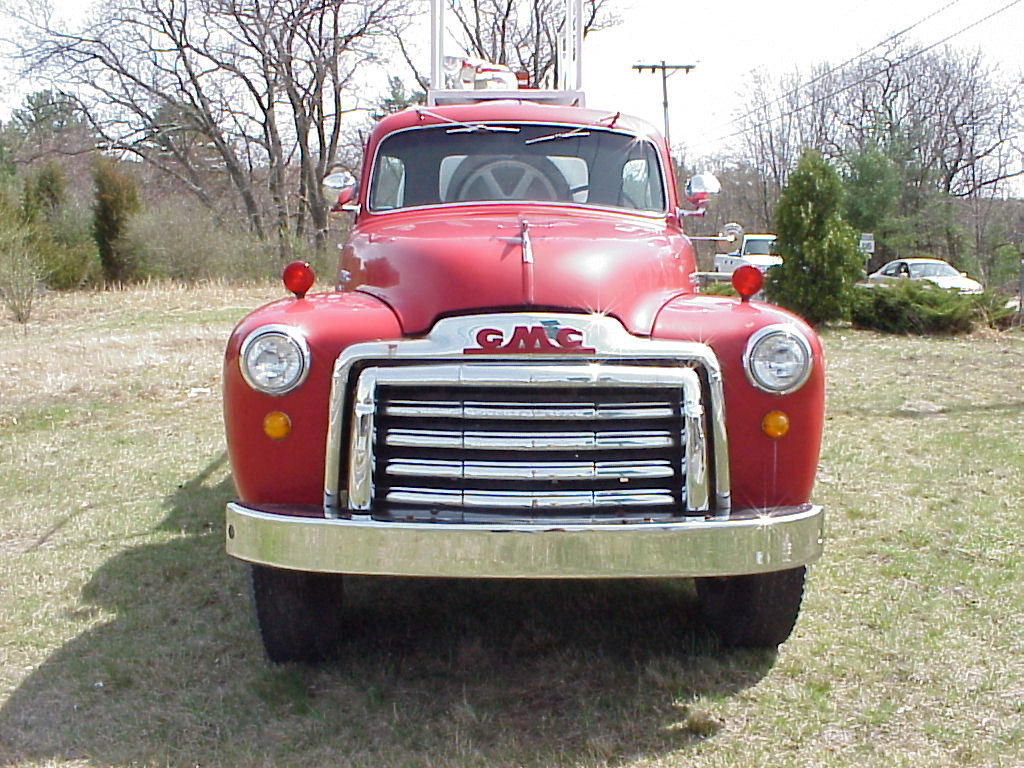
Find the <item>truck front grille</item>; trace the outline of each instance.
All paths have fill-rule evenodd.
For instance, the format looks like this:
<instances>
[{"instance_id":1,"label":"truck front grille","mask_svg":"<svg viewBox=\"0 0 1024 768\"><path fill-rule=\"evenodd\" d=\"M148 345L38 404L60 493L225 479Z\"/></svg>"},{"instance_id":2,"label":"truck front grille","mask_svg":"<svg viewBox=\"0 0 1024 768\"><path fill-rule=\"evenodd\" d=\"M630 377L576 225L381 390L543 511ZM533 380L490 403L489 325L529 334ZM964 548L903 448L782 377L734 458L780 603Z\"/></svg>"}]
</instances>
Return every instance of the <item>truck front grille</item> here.
<instances>
[{"instance_id":1,"label":"truck front grille","mask_svg":"<svg viewBox=\"0 0 1024 768\"><path fill-rule=\"evenodd\" d=\"M691 369L657 369L652 367L598 366L599 374L580 366L522 366L518 368L464 365L365 368L359 377L353 411L349 462L350 510L389 520L453 522L515 518L531 520L561 518L589 520L661 519L708 508L704 421L697 376Z\"/></svg>"},{"instance_id":2,"label":"truck front grille","mask_svg":"<svg viewBox=\"0 0 1024 768\"><path fill-rule=\"evenodd\" d=\"M663 512L681 508L684 471L682 459L683 431L679 393L663 389L579 389L448 387L423 388L386 386L379 389L374 454L374 508L398 517L424 510L435 516L451 509L470 509L493 513L525 511L577 511L590 514L616 507Z\"/></svg>"}]
</instances>

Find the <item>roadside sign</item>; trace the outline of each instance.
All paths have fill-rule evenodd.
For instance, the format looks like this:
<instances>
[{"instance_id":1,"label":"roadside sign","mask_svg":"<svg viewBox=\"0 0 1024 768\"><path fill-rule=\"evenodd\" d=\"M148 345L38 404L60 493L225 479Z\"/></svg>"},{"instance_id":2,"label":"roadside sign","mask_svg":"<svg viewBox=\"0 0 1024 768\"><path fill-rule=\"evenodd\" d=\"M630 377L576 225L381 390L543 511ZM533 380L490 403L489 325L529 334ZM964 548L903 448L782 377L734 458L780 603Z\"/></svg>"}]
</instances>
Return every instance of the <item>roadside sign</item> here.
<instances>
[{"instance_id":1,"label":"roadside sign","mask_svg":"<svg viewBox=\"0 0 1024 768\"><path fill-rule=\"evenodd\" d=\"M858 248L861 252L873 254L875 250L875 246L873 233L861 233L860 236Z\"/></svg>"}]
</instances>

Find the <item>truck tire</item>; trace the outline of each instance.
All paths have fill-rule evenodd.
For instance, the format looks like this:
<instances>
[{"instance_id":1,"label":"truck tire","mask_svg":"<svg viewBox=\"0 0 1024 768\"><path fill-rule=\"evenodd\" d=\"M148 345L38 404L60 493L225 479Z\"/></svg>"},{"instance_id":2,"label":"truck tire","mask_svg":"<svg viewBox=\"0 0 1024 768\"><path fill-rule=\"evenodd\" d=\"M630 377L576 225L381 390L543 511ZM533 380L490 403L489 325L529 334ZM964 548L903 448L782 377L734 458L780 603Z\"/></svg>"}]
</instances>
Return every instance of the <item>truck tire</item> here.
<instances>
[{"instance_id":1,"label":"truck tire","mask_svg":"<svg viewBox=\"0 0 1024 768\"><path fill-rule=\"evenodd\" d=\"M297 662L314 663L324 660L332 654L342 636L342 577L338 575L287 570L258 565L251 565L252 591L256 617L262 641L268 658L275 663Z\"/></svg>"},{"instance_id":2,"label":"truck tire","mask_svg":"<svg viewBox=\"0 0 1024 768\"><path fill-rule=\"evenodd\" d=\"M801 606L806 568L802 566L798 568L766 573L738 576L697 578L696 587L704 619L724 645L732 647L774 648L788 638L795 624Z\"/></svg>"}]
</instances>

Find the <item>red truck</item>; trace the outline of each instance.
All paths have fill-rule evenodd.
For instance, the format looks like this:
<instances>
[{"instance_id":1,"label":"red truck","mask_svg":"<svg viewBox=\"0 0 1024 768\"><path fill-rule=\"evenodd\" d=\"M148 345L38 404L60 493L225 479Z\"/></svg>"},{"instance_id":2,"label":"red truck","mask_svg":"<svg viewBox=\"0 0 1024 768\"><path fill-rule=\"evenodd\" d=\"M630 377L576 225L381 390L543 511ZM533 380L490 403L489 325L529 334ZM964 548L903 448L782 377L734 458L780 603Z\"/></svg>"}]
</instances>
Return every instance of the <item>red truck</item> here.
<instances>
[{"instance_id":1,"label":"red truck","mask_svg":"<svg viewBox=\"0 0 1024 768\"><path fill-rule=\"evenodd\" d=\"M437 102L383 118L368 139L359 185L342 191L338 205L356 212L333 290L308 294L314 278L305 264L288 265L283 282L294 295L254 310L237 325L228 344L224 368L224 408L229 456L239 500L227 506L226 533L228 554L251 564L255 609L266 652L275 661L323 659L345 634L340 585L345 574L421 577L586 579L693 578L707 623L727 646L775 646L788 638L800 608L806 565L821 555L824 510L810 502L823 419L823 367L819 340L802 320L778 308L748 300L761 286L754 268L736 270L737 299L696 293L694 251L682 225L716 183L696 176L681 207L666 143L649 125L616 112L535 101L528 92L494 100L472 92L463 103Z\"/></svg>"}]
</instances>

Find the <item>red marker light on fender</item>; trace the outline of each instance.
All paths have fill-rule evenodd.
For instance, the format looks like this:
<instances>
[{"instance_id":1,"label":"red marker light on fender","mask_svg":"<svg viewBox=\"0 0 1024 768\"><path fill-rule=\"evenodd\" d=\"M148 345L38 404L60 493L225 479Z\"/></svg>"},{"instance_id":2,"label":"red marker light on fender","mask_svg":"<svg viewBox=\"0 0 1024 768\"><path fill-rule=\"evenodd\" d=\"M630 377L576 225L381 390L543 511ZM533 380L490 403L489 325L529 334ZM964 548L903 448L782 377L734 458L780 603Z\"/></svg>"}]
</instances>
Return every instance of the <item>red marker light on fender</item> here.
<instances>
[{"instance_id":1,"label":"red marker light on fender","mask_svg":"<svg viewBox=\"0 0 1024 768\"><path fill-rule=\"evenodd\" d=\"M731 283L733 287L741 297L742 301L747 301L761 290L764 284L764 277L761 271L756 267L750 265L746 265L737 268L732 272Z\"/></svg>"},{"instance_id":2,"label":"red marker light on fender","mask_svg":"<svg viewBox=\"0 0 1024 768\"><path fill-rule=\"evenodd\" d=\"M284 267L282 274L282 280L287 290L295 294L296 298L303 298L307 292L312 286L315 280L315 276L313 271L308 263L300 261L296 261L290 263Z\"/></svg>"}]
</instances>

